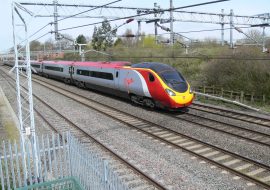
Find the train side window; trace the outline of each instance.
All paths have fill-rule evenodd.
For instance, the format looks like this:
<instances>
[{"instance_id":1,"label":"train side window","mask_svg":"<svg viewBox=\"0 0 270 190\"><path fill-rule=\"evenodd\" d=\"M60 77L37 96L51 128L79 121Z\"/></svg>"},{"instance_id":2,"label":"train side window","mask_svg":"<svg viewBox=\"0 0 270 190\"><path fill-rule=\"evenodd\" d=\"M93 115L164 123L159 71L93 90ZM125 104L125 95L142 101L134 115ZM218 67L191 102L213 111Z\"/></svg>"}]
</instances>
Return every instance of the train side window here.
<instances>
[{"instance_id":1,"label":"train side window","mask_svg":"<svg viewBox=\"0 0 270 190\"><path fill-rule=\"evenodd\" d=\"M151 82L155 81L155 78L152 73L149 73L149 81Z\"/></svg>"},{"instance_id":2,"label":"train side window","mask_svg":"<svg viewBox=\"0 0 270 190\"><path fill-rule=\"evenodd\" d=\"M117 70L116 75L116 77L117 79L119 74Z\"/></svg>"}]
</instances>

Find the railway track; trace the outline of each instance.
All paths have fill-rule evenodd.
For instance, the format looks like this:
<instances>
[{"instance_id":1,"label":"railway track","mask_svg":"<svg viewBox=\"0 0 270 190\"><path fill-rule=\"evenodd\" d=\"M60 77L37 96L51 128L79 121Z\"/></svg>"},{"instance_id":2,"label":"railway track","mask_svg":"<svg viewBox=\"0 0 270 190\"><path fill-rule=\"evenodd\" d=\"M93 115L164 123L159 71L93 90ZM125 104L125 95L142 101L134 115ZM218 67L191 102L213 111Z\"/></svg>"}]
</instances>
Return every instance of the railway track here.
<instances>
[{"instance_id":1,"label":"railway track","mask_svg":"<svg viewBox=\"0 0 270 190\"><path fill-rule=\"evenodd\" d=\"M194 103L193 104L193 105L188 108L191 109L195 110L209 113L222 116L225 117L223 116L230 118L242 121L259 125L265 127L270 128L270 117L267 118L267 116L263 117L257 116L250 114L246 114L236 111L230 110L223 108L219 108L202 104Z\"/></svg>"},{"instance_id":2,"label":"railway track","mask_svg":"<svg viewBox=\"0 0 270 190\"><path fill-rule=\"evenodd\" d=\"M156 124L126 113L116 109L87 98L78 94L73 93L57 86L50 85L46 83L34 79L34 81L45 87L50 89L61 94L90 108L106 115L129 126L130 128L135 129L145 134L174 147L180 149L187 151L189 153L218 166L259 185L266 188L270 188L270 167L258 162L244 157L235 153L231 152L210 144L188 136L184 134L177 132L163 126Z\"/></svg>"},{"instance_id":3,"label":"railway track","mask_svg":"<svg viewBox=\"0 0 270 190\"><path fill-rule=\"evenodd\" d=\"M129 126L130 128L135 129L153 138L163 142L174 147L185 151L200 158L218 166L222 168L257 184L265 188L270 188L270 167L258 162L244 157L235 153L231 152L210 144L188 136L160 125L156 124L126 113L116 109L87 98L75 93L73 93L57 86L50 85L44 82L33 79L33 80L41 85L67 97L82 104L83 105L106 115Z\"/></svg>"},{"instance_id":4,"label":"railway track","mask_svg":"<svg viewBox=\"0 0 270 190\"><path fill-rule=\"evenodd\" d=\"M144 179L156 189L160 189L163 190L167 189L166 187L145 173L125 159L118 154L112 149L108 147L100 141L98 140L92 135L84 129L80 127L74 123L47 103L37 96L38 95L33 94L33 96L37 101L38 99L38 107L43 106L39 104L42 104L46 106L51 112L50 119L46 119L48 118L42 114L38 109L34 108L36 112L46 123L54 132L61 133L64 131L69 131L79 139L80 139L80 142L84 144L92 142L99 145L101 148L110 153L113 157L119 161L124 164L138 175ZM16 89L14 84L13 84L9 81L7 81L12 88ZM122 179L126 178L129 179L132 177L127 175L125 176L121 176ZM148 188L150 185L145 186L143 183L140 187L141 188ZM131 181L138 187L138 180ZM122 173L126 173L127 172L123 172L124 169L120 169L118 169L117 172L121 172L120 170L122 170ZM116 165L117 166L113 166L113 168L118 168L120 167ZM5 78L9 77L10 78L14 81L14 79L9 76L5 77ZM5 75L7 75L6 72ZM1 75L4 77L2 74Z\"/></svg>"},{"instance_id":5,"label":"railway track","mask_svg":"<svg viewBox=\"0 0 270 190\"><path fill-rule=\"evenodd\" d=\"M261 132L255 130L242 127L234 124L229 124L231 123L221 121L196 114L188 112L184 113L186 114L171 115L173 114L166 114L167 116L172 118L173 119L177 119L183 121L183 120L205 128L224 133L242 139L265 146L270 147L270 135L265 133Z\"/></svg>"}]
</instances>

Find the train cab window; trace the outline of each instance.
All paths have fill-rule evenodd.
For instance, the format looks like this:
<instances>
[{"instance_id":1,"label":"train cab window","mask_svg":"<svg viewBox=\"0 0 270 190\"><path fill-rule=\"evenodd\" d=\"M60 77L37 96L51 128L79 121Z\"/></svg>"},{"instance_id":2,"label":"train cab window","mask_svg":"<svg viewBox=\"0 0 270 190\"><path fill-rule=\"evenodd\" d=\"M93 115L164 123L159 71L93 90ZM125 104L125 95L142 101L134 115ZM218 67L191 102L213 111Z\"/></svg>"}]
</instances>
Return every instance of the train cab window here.
<instances>
[{"instance_id":1,"label":"train cab window","mask_svg":"<svg viewBox=\"0 0 270 190\"><path fill-rule=\"evenodd\" d=\"M149 73L149 81L151 82L155 81L155 78L152 73Z\"/></svg>"},{"instance_id":2,"label":"train cab window","mask_svg":"<svg viewBox=\"0 0 270 190\"><path fill-rule=\"evenodd\" d=\"M117 70L116 75L116 77L117 79L119 74Z\"/></svg>"}]
</instances>

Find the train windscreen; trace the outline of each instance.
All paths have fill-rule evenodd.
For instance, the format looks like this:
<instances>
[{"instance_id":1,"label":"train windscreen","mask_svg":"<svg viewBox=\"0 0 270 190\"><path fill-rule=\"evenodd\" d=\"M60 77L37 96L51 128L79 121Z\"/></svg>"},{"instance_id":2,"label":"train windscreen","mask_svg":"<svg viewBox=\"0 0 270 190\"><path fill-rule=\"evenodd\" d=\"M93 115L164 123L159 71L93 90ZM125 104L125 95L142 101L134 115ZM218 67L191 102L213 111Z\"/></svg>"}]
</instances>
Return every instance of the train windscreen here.
<instances>
[{"instance_id":1,"label":"train windscreen","mask_svg":"<svg viewBox=\"0 0 270 190\"><path fill-rule=\"evenodd\" d=\"M184 92L186 91L188 87L186 82L182 75L178 72L176 70L172 70L168 71L165 70L165 71L159 73L159 74L166 84L173 89L179 92Z\"/></svg>"}]
</instances>

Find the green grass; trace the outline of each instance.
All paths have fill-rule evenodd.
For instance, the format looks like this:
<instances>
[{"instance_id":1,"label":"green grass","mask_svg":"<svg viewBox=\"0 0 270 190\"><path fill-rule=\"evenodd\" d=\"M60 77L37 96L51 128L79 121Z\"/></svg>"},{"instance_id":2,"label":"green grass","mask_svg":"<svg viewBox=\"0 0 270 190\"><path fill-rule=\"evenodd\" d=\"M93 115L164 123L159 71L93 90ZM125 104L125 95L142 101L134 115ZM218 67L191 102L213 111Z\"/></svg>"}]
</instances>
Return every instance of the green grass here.
<instances>
[{"instance_id":1,"label":"green grass","mask_svg":"<svg viewBox=\"0 0 270 190\"><path fill-rule=\"evenodd\" d=\"M3 99L4 98L0 98L0 118L1 126L3 126L4 132L6 134L2 135L7 139L12 140L17 140L19 138L19 134L18 130L16 126L16 123L14 122L12 117L8 110L6 103Z\"/></svg>"},{"instance_id":2,"label":"green grass","mask_svg":"<svg viewBox=\"0 0 270 190\"><path fill-rule=\"evenodd\" d=\"M215 100L207 98L197 96L197 101L200 101L198 102L214 105L224 107L236 110L245 111L253 111L245 108L234 104L225 102L220 100ZM244 105L246 105L250 106L254 108L260 109L260 111L265 112L269 114L270 114L270 105L265 103L253 103L249 102Z\"/></svg>"}]
</instances>

